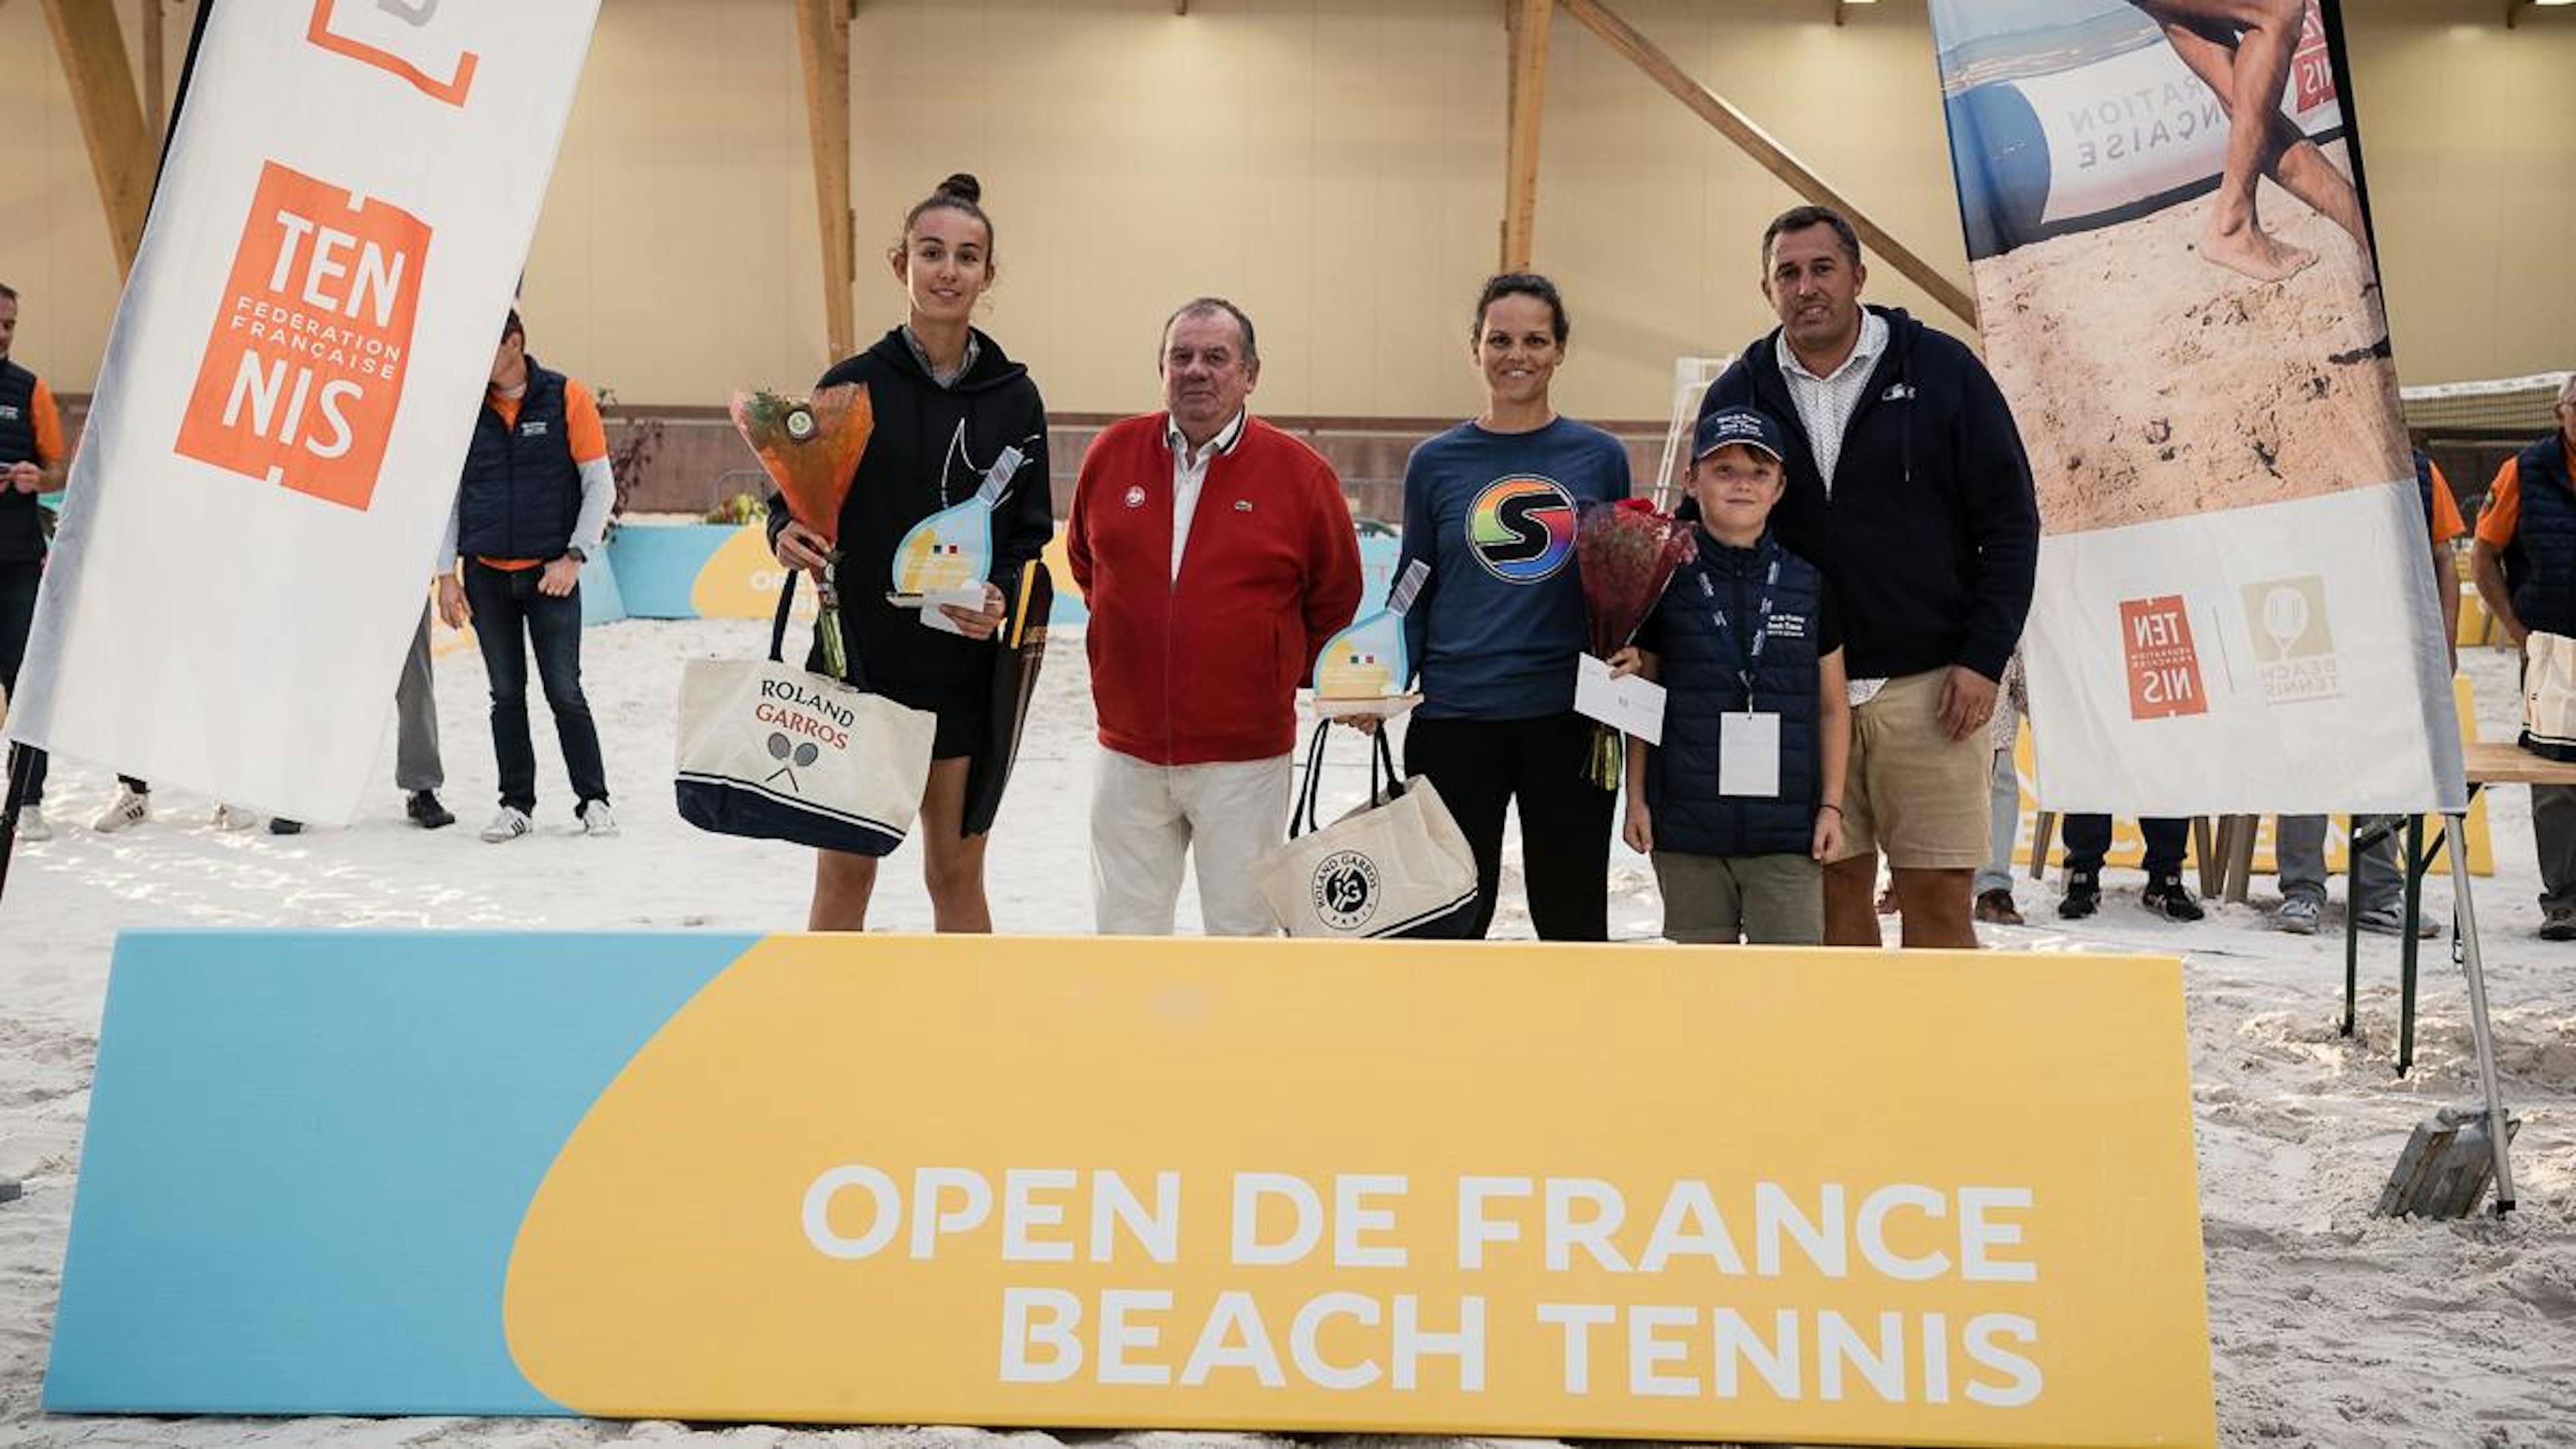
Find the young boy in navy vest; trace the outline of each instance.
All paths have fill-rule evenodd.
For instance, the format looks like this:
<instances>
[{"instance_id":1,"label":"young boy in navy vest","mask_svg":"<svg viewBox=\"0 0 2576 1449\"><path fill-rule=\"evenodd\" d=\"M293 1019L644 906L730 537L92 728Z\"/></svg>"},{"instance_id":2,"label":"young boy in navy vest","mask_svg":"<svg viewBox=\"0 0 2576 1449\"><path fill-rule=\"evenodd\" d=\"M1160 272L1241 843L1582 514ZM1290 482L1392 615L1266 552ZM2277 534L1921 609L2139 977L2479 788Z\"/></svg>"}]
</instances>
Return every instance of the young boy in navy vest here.
<instances>
[{"instance_id":1,"label":"young boy in navy vest","mask_svg":"<svg viewBox=\"0 0 2576 1449\"><path fill-rule=\"evenodd\" d=\"M1752 407L1713 410L1699 421L1687 486L1700 511L1697 555L1680 569L1633 645L1610 660L1615 674L1638 673L1660 681L1667 691L1660 747L1630 738L1625 840L1652 858L1666 910L1664 936L1685 944L1820 944L1823 938L1822 867L1842 853L1842 796L1852 727L1841 644L1820 570L1780 545L1768 524L1785 486L1783 433L1775 419Z\"/></svg>"}]
</instances>

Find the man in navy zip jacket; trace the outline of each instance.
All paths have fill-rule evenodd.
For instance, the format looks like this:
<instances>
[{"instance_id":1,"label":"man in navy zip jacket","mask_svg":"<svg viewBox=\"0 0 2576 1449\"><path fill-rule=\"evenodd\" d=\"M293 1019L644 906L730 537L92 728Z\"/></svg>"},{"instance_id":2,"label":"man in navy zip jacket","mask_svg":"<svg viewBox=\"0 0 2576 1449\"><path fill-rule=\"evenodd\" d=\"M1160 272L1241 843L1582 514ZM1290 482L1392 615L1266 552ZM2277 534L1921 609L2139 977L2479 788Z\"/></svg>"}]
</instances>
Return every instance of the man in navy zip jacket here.
<instances>
[{"instance_id":1,"label":"man in navy zip jacket","mask_svg":"<svg viewBox=\"0 0 2576 1449\"><path fill-rule=\"evenodd\" d=\"M1781 544L1822 568L1841 616L1854 707L1844 855L1825 871L1825 931L1829 945L1879 945L1873 901L1878 857L1884 851L1892 869L1907 948L1973 948L1972 873L1988 856L1988 754L1983 735L2031 600L2040 527L2029 465L2008 405L1990 375L1964 344L1894 309L1861 306L1866 271L1851 224L1831 209L1808 206L1782 214L1765 230L1762 287L1783 325L1754 343L1710 388L1700 412L1749 405L1780 419L1788 435L1788 486L1773 523Z\"/></svg>"}]
</instances>

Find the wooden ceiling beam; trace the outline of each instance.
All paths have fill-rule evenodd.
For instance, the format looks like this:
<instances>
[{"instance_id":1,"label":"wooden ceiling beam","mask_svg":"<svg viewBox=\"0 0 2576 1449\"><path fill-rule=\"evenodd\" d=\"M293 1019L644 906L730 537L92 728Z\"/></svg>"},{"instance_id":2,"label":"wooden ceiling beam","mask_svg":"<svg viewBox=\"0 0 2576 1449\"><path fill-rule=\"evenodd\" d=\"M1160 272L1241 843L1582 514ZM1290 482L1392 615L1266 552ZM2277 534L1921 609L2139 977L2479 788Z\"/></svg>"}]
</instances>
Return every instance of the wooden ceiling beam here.
<instances>
[{"instance_id":1,"label":"wooden ceiling beam","mask_svg":"<svg viewBox=\"0 0 2576 1449\"><path fill-rule=\"evenodd\" d=\"M845 0L795 0L795 21L807 104L810 147L819 231L828 347L835 362L854 353L855 218L851 203L850 26L853 6Z\"/></svg>"},{"instance_id":2,"label":"wooden ceiling beam","mask_svg":"<svg viewBox=\"0 0 2576 1449\"><path fill-rule=\"evenodd\" d=\"M147 132L136 81L116 12L116 0L44 0L43 8L64 68L100 195L120 278L129 273L140 243L155 178L157 150Z\"/></svg>"},{"instance_id":3,"label":"wooden ceiling beam","mask_svg":"<svg viewBox=\"0 0 2576 1449\"><path fill-rule=\"evenodd\" d=\"M1507 174L1500 263L1501 271L1528 271L1532 266L1541 133L1552 0L1506 0L1509 43Z\"/></svg>"}]
</instances>

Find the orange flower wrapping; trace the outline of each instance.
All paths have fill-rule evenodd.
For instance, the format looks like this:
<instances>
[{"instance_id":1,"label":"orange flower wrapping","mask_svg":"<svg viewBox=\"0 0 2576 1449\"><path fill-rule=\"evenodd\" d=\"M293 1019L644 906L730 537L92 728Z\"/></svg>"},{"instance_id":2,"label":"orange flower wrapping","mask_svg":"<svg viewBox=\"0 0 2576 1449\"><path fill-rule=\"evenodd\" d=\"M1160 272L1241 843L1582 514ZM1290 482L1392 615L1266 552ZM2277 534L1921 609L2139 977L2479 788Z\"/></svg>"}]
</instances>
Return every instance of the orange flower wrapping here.
<instances>
[{"instance_id":1,"label":"orange flower wrapping","mask_svg":"<svg viewBox=\"0 0 2576 1449\"><path fill-rule=\"evenodd\" d=\"M729 410L735 425L780 490L792 519L836 547L840 511L872 432L873 416L869 391L861 384L838 384L818 390L810 399L797 399L764 390L734 393Z\"/></svg>"},{"instance_id":2,"label":"orange flower wrapping","mask_svg":"<svg viewBox=\"0 0 2576 1449\"><path fill-rule=\"evenodd\" d=\"M779 489L791 519L821 538L832 558L837 559L837 529L841 511L873 429L872 405L865 385L840 384L820 389L808 400L762 390L734 393L730 405L731 419ZM818 583L818 634L826 670L836 679L850 678L845 642L839 621L834 569L827 564Z\"/></svg>"}]
</instances>

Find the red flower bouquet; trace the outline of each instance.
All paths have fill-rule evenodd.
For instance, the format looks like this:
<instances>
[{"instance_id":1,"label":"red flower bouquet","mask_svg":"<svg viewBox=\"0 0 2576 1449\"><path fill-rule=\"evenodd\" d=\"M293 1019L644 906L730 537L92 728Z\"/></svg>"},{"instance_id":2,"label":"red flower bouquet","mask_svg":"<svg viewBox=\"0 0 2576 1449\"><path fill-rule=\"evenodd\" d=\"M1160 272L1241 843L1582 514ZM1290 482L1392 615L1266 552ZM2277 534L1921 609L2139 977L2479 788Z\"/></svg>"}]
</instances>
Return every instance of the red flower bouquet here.
<instances>
[{"instance_id":1,"label":"red flower bouquet","mask_svg":"<svg viewBox=\"0 0 2576 1449\"><path fill-rule=\"evenodd\" d=\"M1577 563L1588 618L1590 653L1605 660L1629 643L1681 565L1691 558L1696 546L1692 524L1659 512L1646 498L1630 497L1611 503L1587 503L1579 511L1576 539ZM1608 790L1619 783L1623 753L1618 732L1606 724L1597 724L1585 771L1586 779Z\"/></svg>"}]
</instances>

